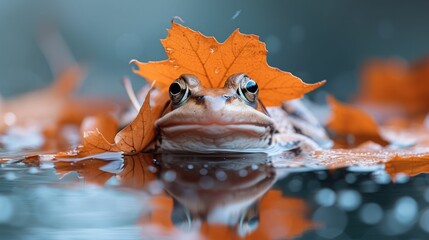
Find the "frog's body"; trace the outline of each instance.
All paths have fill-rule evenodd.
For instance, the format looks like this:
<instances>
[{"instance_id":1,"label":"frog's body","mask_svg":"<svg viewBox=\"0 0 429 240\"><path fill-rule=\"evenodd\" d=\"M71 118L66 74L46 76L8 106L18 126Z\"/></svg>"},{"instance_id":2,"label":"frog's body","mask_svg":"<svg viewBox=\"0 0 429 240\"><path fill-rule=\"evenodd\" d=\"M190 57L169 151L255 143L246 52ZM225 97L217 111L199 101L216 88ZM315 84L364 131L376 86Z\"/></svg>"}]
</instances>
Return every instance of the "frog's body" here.
<instances>
[{"instance_id":1,"label":"frog's body","mask_svg":"<svg viewBox=\"0 0 429 240\"><path fill-rule=\"evenodd\" d=\"M255 81L242 74L235 74L228 78L223 88L203 88L196 77L191 75L184 75L170 85L170 96L171 100L161 117L155 123L159 133L157 145L162 151L189 152L240 152L263 151L277 145L292 148L318 148L318 144L304 135L306 131L300 130L298 134L295 130L299 128L293 125L290 117L285 110L290 110L290 105L286 104L281 108L265 108L261 101L257 98L258 92L258 87ZM311 124L310 128L317 129L316 133L324 138L326 135L322 127L317 126L317 121L306 113L302 119ZM300 111L300 115L306 111ZM298 123L303 122L299 119Z\"/></svg>"}]
</instances>

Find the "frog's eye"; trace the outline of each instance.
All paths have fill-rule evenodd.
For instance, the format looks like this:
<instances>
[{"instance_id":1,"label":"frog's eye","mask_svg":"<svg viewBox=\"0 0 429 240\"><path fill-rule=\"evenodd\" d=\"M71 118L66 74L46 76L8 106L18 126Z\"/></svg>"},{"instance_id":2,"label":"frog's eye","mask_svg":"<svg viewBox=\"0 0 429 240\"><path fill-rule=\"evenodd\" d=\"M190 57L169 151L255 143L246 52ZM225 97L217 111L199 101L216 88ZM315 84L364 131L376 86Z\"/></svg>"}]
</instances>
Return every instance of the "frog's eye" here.
<instances>
[{"instance_id":1,"label":"frog's eye","mask_svg":"<svg viewBox=\"0 0 429 240\"><path fill-rule=\"evenodd\" d=\"M251 103L255 103L257 99L258 93L258 86L256 82L248 77L249 76L244 75L241 81L237 90L237 94L244 100Z\"/></svg>"},{"instance_id":2,"label":"frog's eye","mask_svg":"<svg viewBox=\"0 0 429 240\"><path fill-rule=\"evenodd\" d=\"M185 79L183 78L179 78L173 82L170 86L169 88L169 92L170 98L173 104L178 105L182 104L183 103L189 98L190 94L190 92Z\"/></svg>"}]
</instances>

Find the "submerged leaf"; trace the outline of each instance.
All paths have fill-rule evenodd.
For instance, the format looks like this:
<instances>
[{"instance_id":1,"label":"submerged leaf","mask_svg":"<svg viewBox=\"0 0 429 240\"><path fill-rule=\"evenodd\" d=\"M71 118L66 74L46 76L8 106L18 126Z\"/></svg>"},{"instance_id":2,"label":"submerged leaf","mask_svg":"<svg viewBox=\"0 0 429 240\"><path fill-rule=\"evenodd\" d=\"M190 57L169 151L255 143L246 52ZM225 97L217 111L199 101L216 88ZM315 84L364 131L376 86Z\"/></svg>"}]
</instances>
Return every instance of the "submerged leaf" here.
<instances>
[{"instance_id":1,"label":"submerged leaf","mask_svg":"<svg viewBox=\"0 0 429 240\"><path fill-rule=\"evenodd\" d=\"M166 88L176 79L182 74L192 74L197 76L204 87L211 87L213 88L222 87L227 78L233 74L238 73L244 73L248 75L258 83L259 87L261 100L268 106L280 105L282 101L298 98L324 84L324 81L313 84L307 84L297 77L291 74L269 66L266 59L267 51L264 43L260 42L258 36L254 35L243 34L236 30L231 35L224 43L220 43L213 37L207 37L198 32L192 30L172 21L172 25L167 38L161 41L168 56L168 60L156 62L141 63L136 60L132 61L139 67L135 72L150 81L156 81L159 86Z\"/></svg>"}]
</instances>

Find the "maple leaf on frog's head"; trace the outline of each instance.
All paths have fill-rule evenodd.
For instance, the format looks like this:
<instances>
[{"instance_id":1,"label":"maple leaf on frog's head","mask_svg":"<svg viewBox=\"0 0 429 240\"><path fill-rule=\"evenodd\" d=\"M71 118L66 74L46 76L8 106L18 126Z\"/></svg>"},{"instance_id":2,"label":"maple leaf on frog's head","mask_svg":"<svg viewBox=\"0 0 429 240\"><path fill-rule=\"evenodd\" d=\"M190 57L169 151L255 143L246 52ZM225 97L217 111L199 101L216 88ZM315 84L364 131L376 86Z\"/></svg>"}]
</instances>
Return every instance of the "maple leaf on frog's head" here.
<instances>
[{"instance_id":1,"label":"maple leaf on frog's head","mask_svg":"<svg viewBox=\"0 0 429 240\"><path fill-rule=\"evenodd\" d=\"M282 101L298 98L324 84L325 80L314 84L307 84L297 77L291 74L269 66L266 59L267 51L264 43L260 41L258 36L240 33L238 29L234 31L224 43L220 43L213 37L207 37L198 32L174 22L172 22L172 27L168 31L168 37L161 41L169 58L163 61L142 63L136 60L130 61L136 64L138 68L134 72L140 75L151 82L156 80L158 87L166 88L176 79L183 74L192 74L197 76L204 87L209 87L213 88L222 87L226 79L233 74L238 73L244 73L253 79L258 82L261 100L268 106L280 105Z\"/></svg>"}]
</instances>

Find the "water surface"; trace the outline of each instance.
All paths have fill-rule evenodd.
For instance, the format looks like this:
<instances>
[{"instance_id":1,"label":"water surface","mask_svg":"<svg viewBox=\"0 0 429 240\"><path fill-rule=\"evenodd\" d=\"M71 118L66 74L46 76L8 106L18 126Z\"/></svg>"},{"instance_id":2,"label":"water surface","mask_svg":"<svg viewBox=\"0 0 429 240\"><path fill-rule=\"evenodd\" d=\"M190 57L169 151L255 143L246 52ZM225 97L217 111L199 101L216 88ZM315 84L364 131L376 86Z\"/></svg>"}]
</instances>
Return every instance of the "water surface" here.
<instances>
[{"instance_id":1,"label":"water surface","mask_svg":"<svg viewBox=\"0 0 429 240\"><path fill-rule=\"evenodd\" d=\"M4 239L241 239L426 239L429 231L429 175L423 174L410 178L405 175L397 175L394 183L381 165L365 168L354 167L330 170L312 165L294 163L292 158L284 168L273 167L274 158L263 154L204 155L175 155L171 154L122 156L118 154L81 160L41 161L37 159L2 164L0 170L0 236Z\"/></svg>"}]
</instances>

